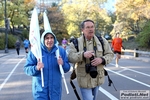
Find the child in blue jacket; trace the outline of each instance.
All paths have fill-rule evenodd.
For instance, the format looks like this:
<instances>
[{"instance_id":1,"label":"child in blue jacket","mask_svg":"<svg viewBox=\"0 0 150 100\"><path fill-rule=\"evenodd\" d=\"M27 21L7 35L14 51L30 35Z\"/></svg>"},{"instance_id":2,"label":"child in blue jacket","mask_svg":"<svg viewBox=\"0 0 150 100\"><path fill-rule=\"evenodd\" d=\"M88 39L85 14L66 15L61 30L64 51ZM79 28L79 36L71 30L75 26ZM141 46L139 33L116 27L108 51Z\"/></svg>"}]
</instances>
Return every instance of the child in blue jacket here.
<instances>
[{"instance_id":1,"label":"child in blue jacket","mask_svg":"<svg viewBox=\"0 0 150 100\"><path fill-rule=\"evenodd\" d=\"M59 68L59 64L61 64L63 68L64 72L68 72L70 68L70 67L66 53L66 51L60 46L57 48L55 45L57 42L56 36L51 32L50 31L46 31L42 34L41 39L41 44L42 58L42 62L39 61L39 59L35 59L37 58L33 55L32 51L29 52L26 63L24 67L24 70L26 74L32 76L32 89L34 100L61 100L62 84L62 79L61 74ZM40 69L43 68L44 83L44 87L42 87L41 77L41 73ZM60 56L58 60L57 60L55 52L59 47L59 50Z\"/></svg>"}]
</instances>

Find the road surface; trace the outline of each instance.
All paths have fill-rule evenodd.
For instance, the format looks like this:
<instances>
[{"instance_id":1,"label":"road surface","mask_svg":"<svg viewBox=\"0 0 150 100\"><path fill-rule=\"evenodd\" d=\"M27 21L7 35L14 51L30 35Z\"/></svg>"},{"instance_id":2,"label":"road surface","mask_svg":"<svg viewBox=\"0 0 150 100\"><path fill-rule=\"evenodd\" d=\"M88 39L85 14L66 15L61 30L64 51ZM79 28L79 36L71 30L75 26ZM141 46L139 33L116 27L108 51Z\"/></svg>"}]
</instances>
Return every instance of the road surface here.
<instances>
[{"instance_id":1,"label":"road surface","mask_svg":"<svg viewBox=\"0 0 150 100\"><path fill-rule=\"evenodd\" d=\"M127 100L150 100L149 94L150 88L150 74L149 76L150 70L150 62L145 62L137 60L129 59L121 59L119 62L119 66L117 69L115 66L115 60L113 60L110 64L105 67L109 74L117 90L116 92L113 86L109 87L107 77L105 79L105 83L99 88L99 92L97 100L121 100L121 97L134 97L132 96L124 96L123 93L142 93L144 94L139 96L140 99L124 99ZM18 59L18 57L15 50L14 50L10 53L0 57L0 100L33 100L32 93L32 89L31 85L32 80L31 76L27 76L23 71L23 67L25 63L26 59L26 57L24 49L21 49L21 53L19 57ZM62 100L77 100L77 99L71 86L69 82L69 79L71 72L69 72L65 74L65 76L69 90L69 94L66 94L66 91L64 87L64 85L62 82L63 87L62 96ZM80 96L81 98L81 95L76 79L73 81ZM142 99L145 97L147 99Z\"/></svg>"}]
</instances>

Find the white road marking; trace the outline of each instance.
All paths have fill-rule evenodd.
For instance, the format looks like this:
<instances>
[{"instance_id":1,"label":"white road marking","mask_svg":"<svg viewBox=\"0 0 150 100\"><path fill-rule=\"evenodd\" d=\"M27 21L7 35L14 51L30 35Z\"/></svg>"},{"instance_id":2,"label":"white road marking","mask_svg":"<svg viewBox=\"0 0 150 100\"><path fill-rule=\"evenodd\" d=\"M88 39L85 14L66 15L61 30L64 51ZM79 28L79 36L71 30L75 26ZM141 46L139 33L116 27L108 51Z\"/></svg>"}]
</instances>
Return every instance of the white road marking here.
<instances>
[{"instance_id":1,"label":"white road marking","mask_svg":"<svg viewBox=\"0 0 150 100\"><path fill-rule=\"evenodd\" d=\"M25 59L23 57L16 65L7 77L4 81L0 86L0 91L1 91L3 87L9 79L15 70L22 61L23 60Z\"/></svg>"},{"instance_id":2,"label":"white road marking","mask_svg":"<svg viewBox=\"0 0 150 100\"><path fill-rule=\"evenodd\" d=\"M107 68L104 68L107 70L111 72L121 76L128 79L138 83L148 87L150 87L150 85L147 84L137 80L124 75L117 72L111 70Z\"/></svg>"},{"instance_id":3,"label":"white road marking","mask_svg":"<svg viewBox=\"0 0 150 100\"><path fill-rule=\"evenodd\" d=\"M147 84L137 80L129 77L119 73L126 70L129 70L137 73L140 74L147 76L150 76L150 75L144 73L134 70L124 67L119 67L121 68L125 68L123 70L116 72L111 70L107 68L104 68L107 70L111 72L121 76L128 79L143 85L149 87L150 87L150 85ZM120 100L118 99L107 91L101 87L100 86L99 91L100 91L112 100ZM115 66L115 64L110 63L110 64Z\"/></svg>"},{"instance_id":4,"label":"white road marking","mask_svg":"<svg viewBox=\"0 0 150 100\"><path fill-rule=\"evenodd\" d=\"M107 91L101 87L99 87L99 91L100 91L112 100L120 100L118 99Z\"/></svg>"},{"instance_id":5,"label":"white road marking","mask_svg":"<svg viewBox=\"0 0 150 100\"><path fill-rule=\"evenodd\" d=\"M120 73L127 70L128 69L123 69L121 70L116 72Z\"/></svg>"},{"instance_id":6,"label":"white road marking","mask_svg":"<svg viewBox=\"0 0 150 100\"><path fill-rule=\"evenodd\" d=\"M137 73L140 74L150 77L150 75L139 71L133 70L125 67L121 67L119 68L124 68L124 70L129 70ZM114 65L115 67L115 64L110 63L110 65ZM120 72L122 71L117 71Z\"/></svg>"}]
</instances>

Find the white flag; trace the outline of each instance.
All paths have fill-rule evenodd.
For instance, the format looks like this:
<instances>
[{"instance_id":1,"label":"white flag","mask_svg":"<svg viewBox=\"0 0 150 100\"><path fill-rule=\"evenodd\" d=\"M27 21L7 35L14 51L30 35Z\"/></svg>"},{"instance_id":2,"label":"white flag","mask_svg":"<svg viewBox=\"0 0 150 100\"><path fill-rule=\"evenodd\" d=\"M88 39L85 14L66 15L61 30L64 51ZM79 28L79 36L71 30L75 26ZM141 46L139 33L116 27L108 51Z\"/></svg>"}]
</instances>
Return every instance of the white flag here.
<instances>
[{"instance_id":1,"label":"white flag","mask_svg":"<svg viewBox=\"0 0 150 100\"><path fill-rule=\"evenodd\" d=\"M41 46L40 39L40 32L39 28L38 15L36 8L34 8L31 18L30 25L30 29L29 38L31 46L31 51L37 59L38 61L40 58L40 62L42 62L42 57L41 48L40 44ZM42 85L44 88L43 72L42 68L41 71L41 75L42 81Z\"/></svg>"},{"instance_id":2,"label":"white flag","mask_svg":"<svg viewBox=\"0 0 150 100\"><path fill-rule=\"evenodd\" d=\"M44 12L43 16L44 22L44 30L46 31L47 30L52 33L52 32L48 18L45 12Z\"/></svg>"}]
</instances>

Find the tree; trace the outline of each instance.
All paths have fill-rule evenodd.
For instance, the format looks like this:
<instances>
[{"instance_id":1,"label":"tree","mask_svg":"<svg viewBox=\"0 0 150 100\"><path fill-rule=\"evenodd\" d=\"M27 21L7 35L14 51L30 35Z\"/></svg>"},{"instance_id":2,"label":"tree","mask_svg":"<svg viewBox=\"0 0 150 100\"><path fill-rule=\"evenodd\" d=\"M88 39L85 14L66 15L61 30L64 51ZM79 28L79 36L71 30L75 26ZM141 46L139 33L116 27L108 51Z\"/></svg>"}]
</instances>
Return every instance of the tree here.
<instances>
[{"instance_id":1,"label":"tree","mask_svg":"<svg viewBox=\"0 0 150 100\"><path fill-rule=\"evenodd\" d=\"M138 41L140 46L145 47L150 47L150 20L149 20L144 27L142 33L141 31L137 38L137 42Z\"/></svg>"},{"instance_id":2,"label":"tree","mask_svg":"<svg viewBox=\"0 0 150 100\"><path fill-rule=\"evenodd\" d=\"M63 37L69 38L68 33L66 29L66 26L64 22L64 18L62 13L61 12L59 8L58 10L58 6L54 7L56 6L52 7L48 9L47 10L48 14L47 15L49 19L49 21L51 25L53 31L56 35L60 42L61 40L62 38L63 40Z\"/></svg>"},{"instance_id":3,"label":"tree","mask_svg":"<svg viewBox=\"0 0 150 100\"><path fill-rule=\"evenodd\" d=\"M26 28L28 31L29 29L28 30L29 22L29 16L30 18L29 10L30 12L33 7L34 7L33 3L34 5L33 1L31 5L31 1L30 3L25 2L27 3L24 3L24 0L9 0L11 1L7 1L7 17L9 20L10 25L9 27L12 34L16 34L16 31L15 30L21 27ZM0 6L2 9L4 9L4 4L1 5L3 6ZM4 13L1 14L4 16ZM0 20L2 21L1 17ZM1 10L3 11L5 10Z\"/></svg>"},{"instance_id":4,"label":"tree","mask_svg":"<svg viewBox=\"0 0 150 100\"><path fill-rule=\"evenodd\" d=\"M47 5L44 4L40 5L40 10L41 8L39 15L39 22L41 29L41 34L42 34L44 30L43 21L43 11L45 11L46 9L47 16L49 20L53 33L56 35L59 42L64 38L62 37L69 38L68 33L66 29L66 26L64 22L64 18L63 15L60 10L58 5L56 3L52 3L52 4L51 6Z\"/></svg>"},{"instance_id":5,"label":"tree","mask_svg":"<svg viewBox=\"0 0 150 100\"><path fill-rule=\"evenodd\" d=\"M28 27L29 25L29 18L31 14L28 13L33 9L33 8L35 4L35 2L30 3L32 2L30 2L28 3L23 0L16 0L18 1L14 0L11 5L13 6L9 6L9 16L7 16L11 19L10 20L12 27L13 30L18 27L18 28L22 26L23 27L27 29L29 31ZM27 1L32 1L30 0L29 0ZM21 20L18 20L19 19Z\"/></svg>"},{"instance_id":6,"label":"tree","mask_svg":"<svg viewBox=\"0 0 150 100\"><path fill-rule=\"evenodd\" d=\"M100 5L106 1L96 0L72 0L70 3L69 0L63 0L61 6L62 10L61 10L64 15L66 25L68 32L68 34L75 36L79 36L81 32L80 31L80 27L79 27L81 22L86 19L91 19L95 22L96 28L96 32L99 33L105 33L107 31L106 27L112 24L111 22L111 18L107 15L107 12L103 9L99 7L101 7Z\"/></svg>"},{"instance_id":7,"label":"tree","mask_svg":"<svg viewBox=\"0 0 150 100\"><path fill-rule=\"evenodd\" d=\"M5 24L4 17L5 19L4 12L5 11L4 8L5 10L4 5L5 5L4 2L0 2L0 10L1 8L0 13L0 27L4 27L5 25Z\"/></svg>"},{"instance_id":8,"label":"tree","mask_svg":"<svg viewBox=\"0 0 150 100\"><path fill-rule=\"evenodd\" d=\"M112 32L113 35L116 31L118 31L125 33L122 35L126 36L130 34L133 34L138 35L141 31L142 33L143 28L150 17L150 2L147 0L120 0L120 1L116 3L116 13L117 19L115 23L114 22L114 26L115 26L113 31Z\"/></svg>"}]
</instances>

